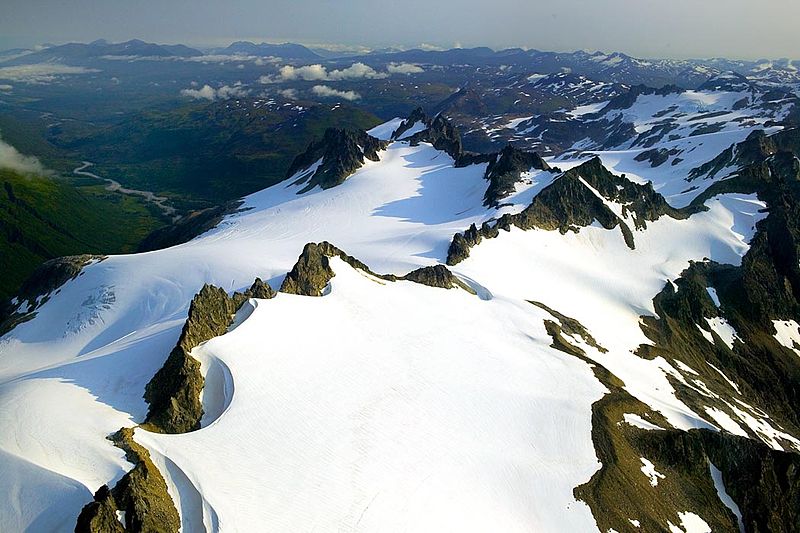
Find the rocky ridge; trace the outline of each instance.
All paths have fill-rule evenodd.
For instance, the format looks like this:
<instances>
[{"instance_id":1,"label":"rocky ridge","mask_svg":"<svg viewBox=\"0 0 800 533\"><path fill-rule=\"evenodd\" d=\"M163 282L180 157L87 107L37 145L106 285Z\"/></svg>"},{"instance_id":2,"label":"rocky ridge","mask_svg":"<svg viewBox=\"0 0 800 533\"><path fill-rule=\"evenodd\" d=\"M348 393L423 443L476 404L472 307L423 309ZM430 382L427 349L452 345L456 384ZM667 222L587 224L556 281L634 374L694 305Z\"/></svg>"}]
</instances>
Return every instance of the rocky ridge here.
<instances>
[{"instance_id":1,"label":"rocky ridge","mask_svg":"<svg viewBox=\"0 0 800 533\"><path fill-rule=\"evenodd\" d=\"M306 185L298 194L307 192L318 186L323 189L328 189L342 183L354 172L364 164L365 160L379 161L379 152L387 147L388 143L373 137L361 130L348 130L333 128L328 128L321 140L312 142L305 151L294 159L287 172L287 178L296 177L294 183ZM312 169L318 161L319 165Z\"/></svg>"},{"instance_id":2,"label":"rocky ridge","mask_svg":"<svg viewBox=\"0 0 800 533\"><path fill-rule=\"evenodd\" d=\"M537 228L562 232L576 231L596 221L607 230L619 227L629 248L635 249L633 230L646 229L648 221L654 221L664 215L679 219L684 218L699 207L688 210L679 210L671 207L661 195L655 191L650 183L643 185L634 183L623 176L616 176L605 168L599 158L596 157L564 173L543 189L524 210L516 214L504 214L493 225L486 223L478 230L474 224L466 231L455 235L448 250L447 265L454 265L468 257L470 247L477 245L483 238L493 238L499 235L499 229L508 231L512 226L525 230ZM616 204L620 212L615 212L608 204Z\"/></svg>"}]
</instances>

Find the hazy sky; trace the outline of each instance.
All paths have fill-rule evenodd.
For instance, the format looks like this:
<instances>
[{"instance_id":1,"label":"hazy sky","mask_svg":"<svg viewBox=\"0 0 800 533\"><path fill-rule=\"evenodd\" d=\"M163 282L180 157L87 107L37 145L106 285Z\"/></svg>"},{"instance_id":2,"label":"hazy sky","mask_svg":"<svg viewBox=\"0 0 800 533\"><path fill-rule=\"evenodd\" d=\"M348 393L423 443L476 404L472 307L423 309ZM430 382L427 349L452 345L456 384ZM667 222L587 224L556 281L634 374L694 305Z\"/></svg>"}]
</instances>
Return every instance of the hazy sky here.
<instances>
[{"instance_id":1,"label":"hazy sky","mask_svg":"<svg viewBox=\"0 0 800 533\"><path fill-rule=\"evenodd\" d=\"M470 1L440 0L2 0L0 8L0 49L48 42L89 41L100 38L116 41L137 38L159 42L216 45L239 39L300 42L314 44L336 43L371 46L416 45L423 43L448 47L454 46L529 47L547 50L617 50L641 57L700 57L721 56L746 58L785 57L800 59L800 0L492 0Z\"/></svg>"}]
</instances>

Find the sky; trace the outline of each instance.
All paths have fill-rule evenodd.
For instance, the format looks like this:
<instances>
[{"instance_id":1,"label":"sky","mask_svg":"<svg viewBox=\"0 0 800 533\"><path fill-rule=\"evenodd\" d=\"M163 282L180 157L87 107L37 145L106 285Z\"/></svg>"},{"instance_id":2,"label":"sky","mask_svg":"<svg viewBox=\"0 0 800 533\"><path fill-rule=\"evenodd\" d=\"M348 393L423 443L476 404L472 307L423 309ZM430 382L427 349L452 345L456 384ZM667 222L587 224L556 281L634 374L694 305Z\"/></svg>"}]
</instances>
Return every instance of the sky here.
<instances>
[{"instance_id":1,"label":"sky","mask_svg":"<svg viewBox=\"0 0 800 533\"><path fill-rule=\"evenodd\" d=\"M359 0L3 0L0 9L0 49L32 46L43 43L87 42L100 38L116 41L138 38L159 43L183 43L196 46L220 46L239 39L274 42L298 42L314 45L344 45L377 48L390 46L409 47L423 44L447 48L462 46L518 47L557 51L589 50L620 51L639 57L701 58L722 57L750 59L787 57L800 60L800 0L787 0Z\"/></svg>"}]
</instances>

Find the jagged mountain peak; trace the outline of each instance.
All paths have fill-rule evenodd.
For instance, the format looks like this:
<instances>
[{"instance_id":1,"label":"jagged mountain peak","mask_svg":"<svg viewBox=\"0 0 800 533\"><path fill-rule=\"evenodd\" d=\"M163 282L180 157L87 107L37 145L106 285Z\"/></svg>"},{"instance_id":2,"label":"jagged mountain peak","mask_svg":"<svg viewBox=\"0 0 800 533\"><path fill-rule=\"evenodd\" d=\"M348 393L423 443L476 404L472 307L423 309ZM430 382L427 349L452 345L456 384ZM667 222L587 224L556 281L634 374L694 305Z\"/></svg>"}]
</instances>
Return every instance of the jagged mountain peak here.
<instances>
[{"instance_id":1,"label":"jagged mountain peak","mask_svg":"<svg viewBox=\"0 0 800 533\"><path fill-rule=\"evenodd\" d=\"M401 139L405 136L409 136L417 133L420 129L430 127L432 121L431 120L422 107L417 107L409 114L407 118L403 120L396 130L393 131L391 135L391 139Z\"/></svg>"},{"instance_id":2,"label":"jagged mountain peak","mask_svg":"<svg viewBox=\"0 0 800 533\"><path fill-rule=\"evenodd\" d=\"M734 71L724 71L710 78L698 87L698 90L715 91L721 91L740 92L753 90L753 83L745 76Z\"/></svg>"},{"instance_id":3,"label":"jagged mountain peak","mask_svg":"<svg viewBox=\"0 0 800 533\"><path fill-rule=\"evenodd\" d=\"M522 151L508 143L489 163L486 172L486 178L490 183L484 196L484 205L498 207L501 201L513 192L517 183L522 179L522 175L532 170L551 170L550 167L538 153Z\"/></svg>"},{"instance_id":4,"label":"jagged mountain peak","mask_svg":"<svg viewBox=\"0 0 800 533\"><path fill-rule=\"evenodd\" d=\"M379 157L378 152L384 149L388 143L373 137L362 130L351 130L335 128L328 128L325 132L323 138L310 144L304 153L298 155L291 164L287 172L287 179L294 178L293 184L306 184L297 194L306 193L317 186L327 189L343 183L352 173L363 165L365 160L377 161Z\"/></svg>"}]
</instances>

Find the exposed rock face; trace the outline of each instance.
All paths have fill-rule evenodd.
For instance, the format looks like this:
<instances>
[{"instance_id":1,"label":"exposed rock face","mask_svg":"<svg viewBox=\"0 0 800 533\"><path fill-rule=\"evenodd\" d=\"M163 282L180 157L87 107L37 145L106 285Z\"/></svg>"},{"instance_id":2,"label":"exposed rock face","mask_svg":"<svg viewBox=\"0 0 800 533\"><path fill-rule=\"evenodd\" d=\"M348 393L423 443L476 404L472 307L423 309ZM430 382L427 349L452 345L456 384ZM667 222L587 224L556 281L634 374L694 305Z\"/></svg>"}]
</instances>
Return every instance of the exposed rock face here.
<instances>
[{"instance_id":1,"label":"exposed rock face","mask_svg":"<svg viewBox=\"0 0 800 533\"><path fill-rule=\"evenodd\" d=\"M665 214L674 218L686 218L691 212L702 208L697 206L691 210L679 210L672 208L660 194L654 191L651 183L643 185L634 183L623 176L616 176L604 168L599 158L596 157L564 173L539 193L528 207L518 214L505 214L497 222L493 228L508 230L513 226L526 230L537 228L548 230L558 230L563 233L591 225L596 219L605 229L620 228L626 243L632 250L635 245L632 231L628 224L632 222L635 229L644 229L648 221L654 221ZM448 252L448 264L453 265L468 256L468 248L480 242L480 238L491 238L495 233L484 227L479 231L471 227L462 237L454 237ZM608 207L607 202L612 202L620 205L624 220Z\"/></svg>"},{"instance_id":2,"label":"exposed rock face","mask_svg":"<svg viewBox=\"0 0 800 533\"><path fill-rule=\"evenodd\" d=\"M418 119L427 125L426 129L404 139L414 146L422 142L430 143L435 149L444 151L453 158L455 167L464 167L474 164L485 163L496 159L496 154L479 154L464 150L460 133L454 124L443 115L439 114L432 120L425 115L419 108L405 121L401 125L395 133L399 137L398 131L407 131Z\"/></svg>"},{"instance_id":3,"label":"exposed rock face","mask_svg":"<svg viewBox=\"0 0 800 533\"><path fill-rule=\"evenodd\" d=\"M390 274L379 274L374 272L364 263L349 255L330 243L324 241L320 243L310 243L306 244L294 267L287 275L281 287L280 292L308 296L323 296L325 287L336 274L330 266L329 258L338 257L354 268L362 271L382 280L391 281L405 280L433 287L449 289L458 287L474 294L473 290L456 277L443 265L438 265L420 268L400 277Z\"/></svg>"},{"instance_id":4,"label":"exposed rock face","mask_svg":"<svg viewBox=\"0 0 800 533\"><path fill-rule=\"evenodd\" d=\"M800 454L792 443L779 436L768 437L742 421L742 415L764 420L778 430L793 435L800 433L800 362L795 352L776 341L773 320L800 320L798 294L800 164L793 153L785 151L793 134L775 140L756 133L732 151L733 157L722 165L737 167L736 176L716 183L695 201L699 204L719 192L757 193L769 206L769 216L758 223L755 237L740 266L694 262L674 283L668 283L654 301L656 316L642 317L642 330L652 343L640 346L638 355L648 358L661 357L671 363L680 376L669 376L678 398L700 414L708 408L723 412L751 438L745 438L722 431L694 430L686 432L674 430L618 387L609 386L611 393L593 406L593 442L603 466L588 483L576 489L575 495L589 504L601 530L623 527L628 517L640 520L642 530L658 530L680 510L699 509L713 531L738 531L738 521L729 510L721 507L709 477L709 463L721 472L725 489L740 509L744 531L797 531L800 527ZM658 480L658 492L636 486L640 457L647 458L664 477ZM643 413L665 430L643 430L624 424L622 413ZM708 321L725 320L736 333L732 342L724 341ZM790 451L774 450L776 444ZM713 288L717 303L707 289Z\"/></svg>"},{"instance_id":5,"label":"exposed rock face","mask_svg":"<svg viewBox=\"0 0 800 533\"><path fill-rule=\"evenodd\" d=\"M123 428L111 437L115 445L125 451L127 460L134 464L134 468L124 475L111 491L105 485L95 495L95 501L88 504L82 510L77 523L76 532L106 533L123 531L157 533L177 533L181 527L180 517L168 492L166 484L160 472L153 463L147 450L133 440L133 429ZM117 511L124 511L124 529L116 516Z\"/></svg>"},{"instance_id":6,"label":"exposed rock face","mask_svg":"<svg viewBox=\"0 0 800 533\"><path fill-rule=\"evenodd\" d=\"M768 204L769 216L757 224L757 231L751 243L751 248L742 261L742 282L749 306L741 308L747 319L758 322L766 328L770 319L783 318L789 319L800 316L800 226L800 161L796 158L800 151L800 130L792 130L765 137L758 133L753 134L736 148L736 158L732 166L737 168L733 176L715 183L694 200L693 204L701 204L713 195L733 192L746 194L755 193Z\"/></svg>"},{"instance_id":7,"label":"exposed rock face","mask_svg":"<svg viewBox=\"0 0 800 533\"><path fill-rule=\"evenodd\" d=\"M745 531L791 532L800 530L800 455L774 450L766 445L743 437L706 430L692 430L688 432L676 431L666 431L658 435L646 434L642 436L643 447L669 467L685 470L697 477L707 475L709 462L721 471L726 490L741 511Z\"/></svg>"},{"instance_id":8,"label":"exposed rock face","mask_svg":"<svg viewBox=\"0 0 800 533\"><path fill-rule=\"evenodd\" d=\"M720 470L725 488L741 510L744 531L796 531L800 523L800 454L777 451L761 442L721 432L702 430L680 431L672 429L667 420L630 395L622 382L596 361L587 358L585 352L572 341L579 338L602 352L582 325L538 302L530 302L549 312L557 320L545 320L546 329L553 339L552 347L586 361L610 392L592 406L592 438L601 467L588 482L574 489L575 497L589 505L601 531L630 531L632 519L641 531L663 531L681 523L680 513L692 512L701 516L714 531L739 531L738 518L720 501L709 465ZM643 429L630 424L627 417L633 414L658 429ZM643 475L644 458L649 461L660 477L653 479ZM695 314L697 310L684 309L687 316Z\"/></svg>"},{"instance_id":9,"label":"exposed rock face","mask_svg":"<svg viewBox=\"0 0 800 533\"><path fill-rule=\"evenodd\" d=\"M680 431L672 429L664 418L628 394L620 384L601 378L611 392L593 405L592 437L601 467L587 483L574 489L575 497L589 505L601 531L630 529L630 520L637 520L641 531L666 531L670 523L677 525L681 522L679 513L692 512L702 517L713 531L739 532L738 518L721 501L710 473L711 465L720 471L725 489L741 511L744 531L798 531L798 499L800 495L800 455L775 450L760 442L722 432L703 430ZM663 429L648 430L632 426L625 421L624 414L634 414ZM661 476L654 485L642 472L644 457ZM604 371L601 366L596 372L602 375Z\"/></svg>"},{"instance_id":10,"label":"exposed rock face","mask_svg":"<svg viewBox=\"0 0 800 533\"><path fill-rule=\"evenodd\" d=\"M329 257L326 253L327 249L314 243L307 243L292 270L288 273L281 286L280 292L299 295L312 296L322 296L324 289L335 274L329 264Z\"/></svg>"},{"instance_id":11,"label":"exposed rock face","mask_svg":"<svg viewBox=\"0 0 800 533\"><path fill-rule=\"evenodd\" d=\"M479 230L474 223L462 234L455 234L455 235L449 247L446 264L452 266L457 264L468 257L470 248L480 243L483 238L496 238L499 234L498 226L491 226L488 222L484 222Z\"/></svg>"},{"instance_id":12,"label":"exposed rock face","mask_svg":"<svg viewBox=\"0 0 800 533\"><path fill-rule=\"evenodd\" d=\"M786 432L796 434L800 428L800 417L797 408L800 373L797 355L777 342L771 322L767 319L754 320L748 317L753 313L742 280L743 268L709 263L696 263L686 270L674 284L667 284L653 302L658 317L642 317L642 330L652 343L640 347L636 354L649 359L661 356L681 372L685 364L694 371L686 382L670 378L678 398L701 414L708 407L725 413L735 421L741 419L725 398L736 398L754 409L735 403L737 409L759 419L759 412L764 412ZM707 319L726 320L738 335L732 346L727 345L710 326ZM707 287L713 287L722 305L718 310L707 291ZM742 422L741 428L754 439L762 438ZM699 380L704 384L700 389L686 384L695 384ZM708 389L717 396L707 394ZM723 377L717 369L724 371Z\"/></svg>"},{"instance_id":13,"label":"exposed rock face","mask_svg":"<svg viewBox=\"0 0 800 533\"><path fill-rule=\"evenodd\" d=\"M394 140L398 139L402 139L404 134L416 124L421 122L427 126L430 126L431 120L426 114L422 108L418 107L406 118L392 134L391 138Z\"/></svg>"},{"instance_id":14,"label":"exposed rock face","mask_svg":"<svg viewBox=\"0 0 800 533\"><path fill-rule=\"evenodd\" d=\"M378 152L386 148L389 143L372 137L362 130L349 130L330 128L325 132L323 139L311 143L303 154L297 156L287 172L287 178L294 176L303 171L308 171L300 176L295 183L307 185L298 193L305 193L317 186L326 189L336 186L344 182L349 176L363 165L366 159L374 161L379 161ZM320 164L312 174L310 169L316 162L322 160Z\"/></svg>"},{"instance_id":15,"label":"exposed rock face","mask_svg":"<svg viewBox=\"0 0 800 533\"><path fill-rule=\"evenodd\" d=\"M460 134L456 127L441 114L435 117L430 123L428 128L408 138L411 145L415 146L422 142L427 142L433 145L435 149L444 151L450 155L457 162L464 152Z\"/></svg>"},{"instance_id":16,"label":"exposed rock face","mask_svg":"<svg viewBox=\"0 0 800 533\"><path fill-rule=\"evenodd\" d=\"M607 353L608 350L601 346L580 322L557 311L540 302L532 301L528 302L544 310L553 316L559 323L549 320L545 320L545 326L546 330L553 340L553 347L571 354L583 356L586 353L580 348L571 344L562 336L562 332L568 336L573 338L579 338L588 345L595 348L602 353Z\"/></svg>"},{"instance_id":17,"label":"exposed rock face","mask_svg":"<svg viewBox=\"0 0 800 533\"><path fill-rule=\"evenodd\" d=\"M251 298L262 299L270 299L275 297L276 293L268 283L264 282L259 278L256 278L253 284L244 294L244 300ZM236 295L234 295L234 299L236 299Z\"/></svg>"},{"instance_id":18,"label":"exposed rock face","mask_svg":"<svg viewBox=\"0 0 800 533\"><path fill-rule=\"evenodd\" d=\"M94 501L84 506L78 518L75 533L123 533L125 529L119 520L117 516L118 507L111 491L107 485L103 485L94 495Z\"/></svg>"},{"instance_id":19,"label":"exposed rock face","mask_svg":"<svg viewBox=\"0 0 800 533\"><path fill-rule=\"evenodd\" d=\"M22 286L16 298L16 304L7 301L0 306L0 335L5 334L19 324L31 319L35 316L36 309L49 300L51 294L59 290L62 285L80 275L84 267L94 261L102 261L106 257L93 255L80 255L57 258L47 261L35 270Z\"/></svg>"},{"instance_id":20,"label":"exposed rock face","mask_svg":"<svg viewBox=\"0 0 800 533\"><path fill-rule=\"evenodd\" d=\"M203 411L200 395L205 382L200 371L200 363L190 355L192 349L200 344L225 333L230 325L234 315L241 305L250 298L272 298L275 294L271 287L258 278L247 291L229 296L223 289L206 284L191 302L187 319L176 347L171 352L164 365L147 384L144 397L150 406L145 423L148 429L168 433L182 433L199 429Z\"/></svg>"},{"instance_id":21,"label":"exposed rock face","mask_svg":"<svg viewBox=\"0 0 800 533\"><path fill-rule=\"evenodd\" d=\"M484 197L484 206L497 207L502 199L514 192L516 183L521 180L521 174L533 169L544 170L550 170L549 166L537 153L527 152L516 149L508 144L488 165L485 178L490 182Z\"/></svg>"},{"instance_id":22,"label":"exposed rock face","mask_svg":"<svg viewBox=\"0 0 800 533\"><path fill-rule=\"evenodd\" d=\"M645 161L649 161L652 167L657 167L662 165L668 160L670 156L674 156L679 154L680 150L674 148L669 150L662 148L646 150L637 155L634 159L641 162Z\"/></svg>"},{"instance_id":23,"label":"exposed rock face","mask_svg":"<svg viewBox=\"0 0 800 533\"><path fill-rule=\"evenodd\" d=\"M420 268L409 273L399 279L416 282L427 286L447 289L456 288L462 288L474 294L473 290L452 274L452 272L443 265L438 265Z\"/></svg>"},{"instance_id":24,"label":"exposed rock face","mask_svg":"<svg viewBox=\"0 0 800 533\"><path fill-rule=\"evenodd\" d=\"M692 170L689 175L689 181L699 178L713 178L724 169L730 167L736 169L763 162L769 157L780 151L792 152L796 154L800 151L800 127L781 131L769 136L762 130L755 130L743 141L727 149L710 161Z\"/></svg>"}]
</instances>

